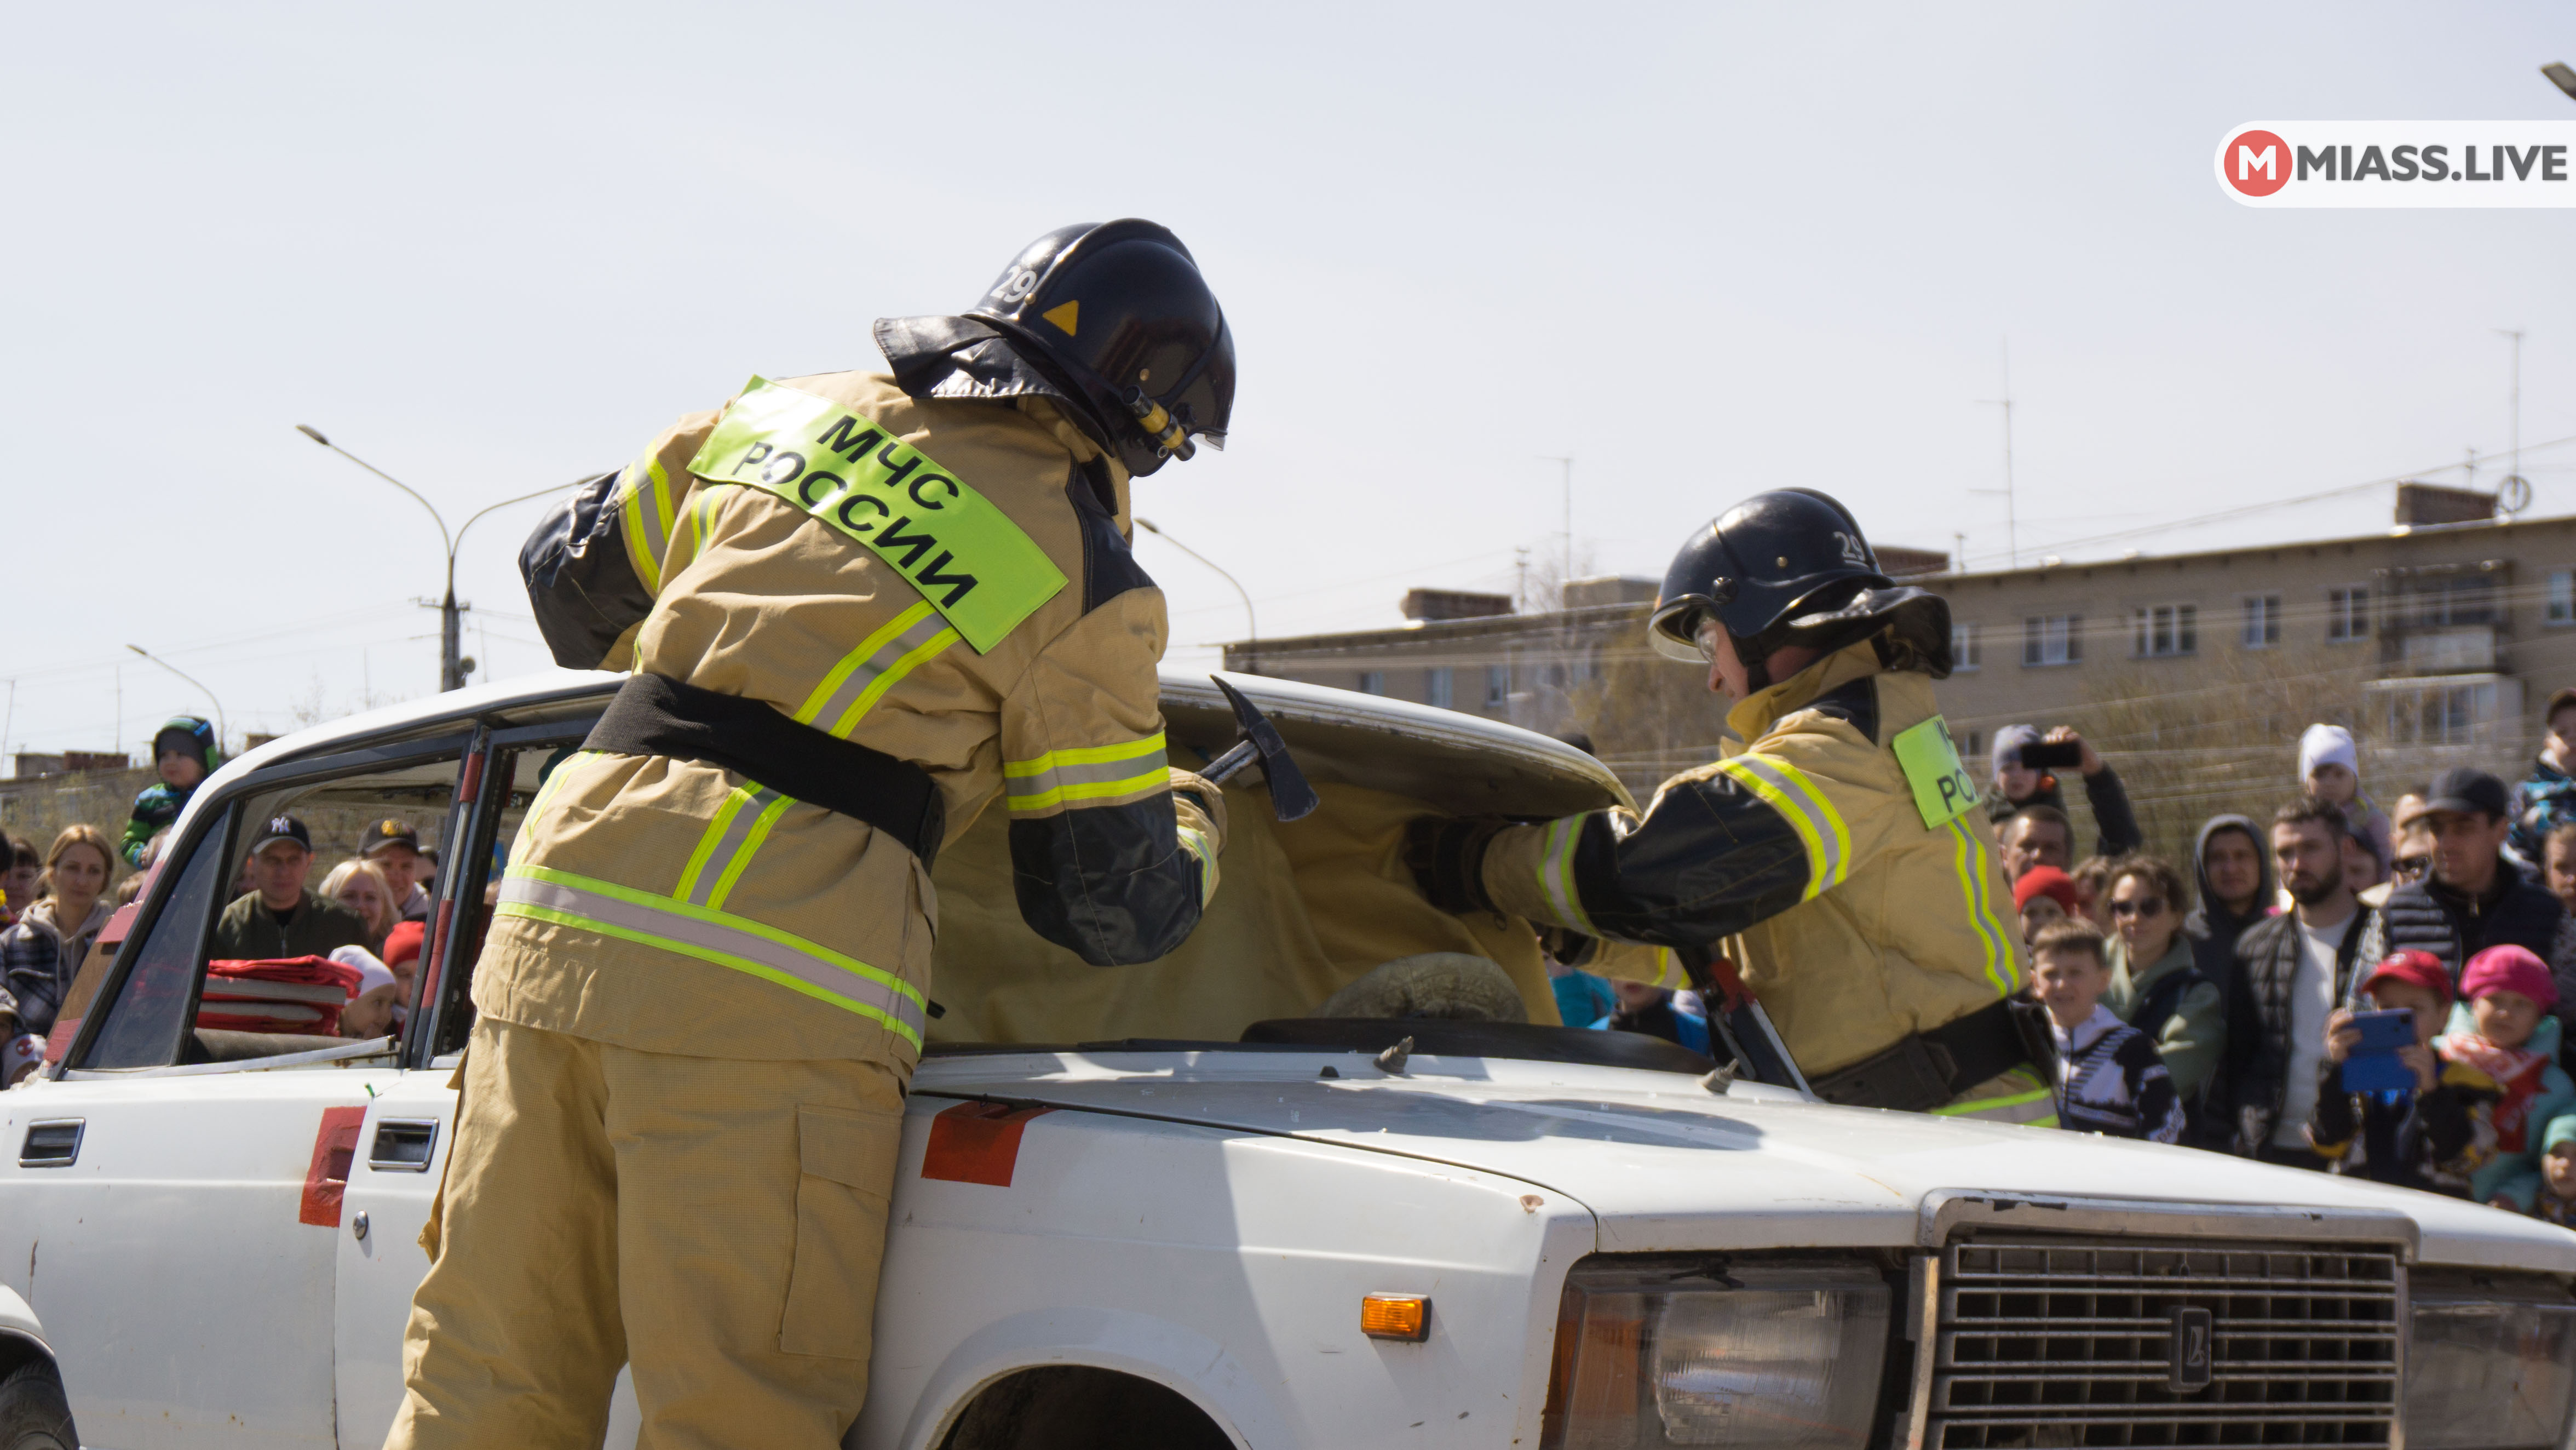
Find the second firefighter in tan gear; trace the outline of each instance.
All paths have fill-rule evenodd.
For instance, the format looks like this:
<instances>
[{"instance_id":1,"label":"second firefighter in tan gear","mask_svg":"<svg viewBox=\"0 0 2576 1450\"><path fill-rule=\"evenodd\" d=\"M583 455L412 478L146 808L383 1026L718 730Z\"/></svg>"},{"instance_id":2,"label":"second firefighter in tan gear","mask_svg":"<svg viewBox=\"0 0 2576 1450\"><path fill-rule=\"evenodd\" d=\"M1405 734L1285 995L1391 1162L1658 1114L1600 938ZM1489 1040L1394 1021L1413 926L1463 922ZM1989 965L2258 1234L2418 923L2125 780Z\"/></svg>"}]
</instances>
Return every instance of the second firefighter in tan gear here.
<instances>
[{"instance_id":1,"label":"second firefighter in tan gear","mask_svg":"<svg viewBox=\"0 0 2576 1450\"><path fill-rule=\"evenodd\" d=\"M1931 681L1948 670L1947 609L1937 596L1897 587L1880 572L1849 512L1824 495L1793 489L1749 499L1696 536L1676 560L1653 619L1665 652L1705 661L1741 747L1666 782L1643 814L1614 809L1475 836L1449 831L1426 881L1434 892L1596 937L1727 956L1763 1005L1803 1075L1828 1100L2032 1122L2054 1121L2053 1104L2014 999L2026 983L2009 890L1974 810L1976 795L1938 714Z\"/></svg>"},{"instance_id":2,"label":"second firefighter in tan gear","mask_svg":"<svg viewBox=\"0 0 2576 1450\"><path fill-rule=\"evenodd\" d=\"M548 776L518 833L473 988L476 1023L434 1262L415 1299L393 1446L595 1445L618 1363L632 1363L646 1446L836 1446L864 1402L874 1289L907 1079L921 1049L938 908L926 859L991 806L1007 810L1020 913L1030 927L1097 966L1152 960L1185 939L1217 884L1221 794L1166 762L1156 672L1166 633L1163 598L1127 552L1129 474L1222 429L1232 386L1231 341L1184 248L1149 222L1053 232L1021 255L977 312L879 326L894 371L755 382L720 411L683 417L625 469L595 481L542 528L524 556L540 623L562 664L635 670L609 721ZM1163 430L1142 438L1085 377L1077 329L1096 329L1128 372L1164 368ZM1019 312L1043 304L1067 339L1042 368ZM1167 279L1163 294L1132 297L1139 277Z\"/></svg>"},{"instance_id":3,"label":"second firefighter in tan gear","mask_svg":"<svg viewBox=\"0 0 2576 1450\"><path fill-rule=\"evenodd\" d=\"M1881 670L1872 645L1864 641L1737 705L1729 723L1753 743L1739 754L1667 780L1643 817L1608 811L1500 833L1481 863L1485 892L1504 912L1614 940L1664 934L1732 941L1730 955L1809 1079L1824 1079L1909 1037L1996 1005L2024 985L2010 894L1976 819L1966 814L1927 829L1889 739L1936 717L1928 677ZM2048 1116L2048 1096L2037 1077L1971 1085L1962 1099L2016 1120Z\"/></svg>"}]
</instances>

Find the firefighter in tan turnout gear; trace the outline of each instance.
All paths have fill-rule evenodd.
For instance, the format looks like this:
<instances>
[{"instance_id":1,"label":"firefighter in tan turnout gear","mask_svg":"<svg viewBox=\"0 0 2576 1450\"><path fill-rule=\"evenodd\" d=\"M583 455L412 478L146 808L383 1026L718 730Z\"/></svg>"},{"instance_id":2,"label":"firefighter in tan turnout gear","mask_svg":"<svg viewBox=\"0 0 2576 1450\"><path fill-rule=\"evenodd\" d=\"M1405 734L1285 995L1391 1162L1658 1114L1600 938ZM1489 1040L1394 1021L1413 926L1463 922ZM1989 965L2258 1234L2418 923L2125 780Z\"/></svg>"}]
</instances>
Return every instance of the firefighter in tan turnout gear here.
<instances>
[{"instance_id":1,"label":"firefighter in tan turnout gear","mask_svg":"<svg viewBox=\"0 0 2576 1450\"><path fill-rule=\"evenodd\" d=\"M2054 1122L2053 1102L2012 999L2025 983L2011 896L1974 810L1978 791L1960 766L1931 688L1952 666L1947 603L1936 594L1892 584L1847 509L1823 494L1801 489L1757 494L1699 531L1671 565L1649 625L1657 651L1707 666L1742 750L1665 782L1645 814L1604 810L1535 826L1437 820L1418 821L1409 851L1432 898L1453 910L1492 909L1599 938L1728 955L1818 1094L1839 1102L2035 1123Z\"/></svg>"},{"instance_id":2,"label":"firefighter in tan turnout gear","mask_svg":"<svg viewBox=\"0 0 2576 1450\"><path fill-rule=\"evenodd\" d=\"M472 994L478 1009L429 1273L414 1298L393 1446L597 1446L620 1365L631 1364L648 1447L835 1447L862 1405L905 1083L921 1047L937 912L929 869L938 849L996 801L1007 811L1020 914L1046 938L1101 966L1153 960L1185 939L1215 887L1224 826L1218 791L1166 762L1155 670L1167 635L1163 598L1128 551L1129 480L1224 434L1235 383L1231 335L1188 250L1163 227L1132 220L1051 232L1024 251L969 314L878 322L889 371L752 382L721 410L683 417L622 471L589 482L531 538L522 560L539 621L560 663L635 672L583 747L548 776L514 845Z\"/></svg>"}]
</instances>

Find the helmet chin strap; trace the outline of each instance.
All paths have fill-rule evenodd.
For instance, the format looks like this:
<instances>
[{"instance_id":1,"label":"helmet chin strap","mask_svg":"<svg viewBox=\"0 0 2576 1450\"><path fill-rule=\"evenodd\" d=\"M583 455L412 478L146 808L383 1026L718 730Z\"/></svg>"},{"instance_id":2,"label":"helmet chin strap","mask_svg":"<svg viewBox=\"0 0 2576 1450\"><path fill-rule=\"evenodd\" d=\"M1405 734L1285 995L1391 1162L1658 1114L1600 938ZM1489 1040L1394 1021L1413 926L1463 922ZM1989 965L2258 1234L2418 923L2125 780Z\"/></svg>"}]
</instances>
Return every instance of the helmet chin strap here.
<instances>
[{"instance_id":1,"label":"helmet chin strap","mask_svg":"<svg viewBox=\"0 0 2576 1450\"><path fill-rule=\"evenodd\" d=\"M1769 667L1770 660L1767 652L1757 653L1753 642L1729 634L1729 642L1746 673L1749 692L1757 693L1773 685Z\"/></svg>"}]
</instances>

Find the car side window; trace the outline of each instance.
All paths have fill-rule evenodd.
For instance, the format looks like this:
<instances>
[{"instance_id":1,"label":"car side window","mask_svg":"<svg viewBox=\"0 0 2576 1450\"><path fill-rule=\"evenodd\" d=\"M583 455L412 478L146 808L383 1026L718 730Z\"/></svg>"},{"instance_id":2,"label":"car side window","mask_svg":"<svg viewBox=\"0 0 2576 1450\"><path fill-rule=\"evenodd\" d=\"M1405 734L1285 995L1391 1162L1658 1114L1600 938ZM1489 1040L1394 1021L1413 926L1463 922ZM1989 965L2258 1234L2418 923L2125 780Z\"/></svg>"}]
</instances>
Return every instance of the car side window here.
<instances>
[{"instance_id":1,"label":"car side window","mask_svg":"<svg viewBox=\"0 0 2576 1450\"><path fill-rule=\"evenodd\" d=\"M227 876L230 812L220 814L198 838L183 870L140 943L127 948L135 955L101 1028L80 1067L108 1069L165 1065L175 1060L212 918Z\"/></svg>"},{"instance_id":2,"label":"car side window","mask_svg":"<svg viewBox=\"0 0 2576 1450\"><path fill-rule=\"evenodd\" d=\"M177 1064L250 1063L303 1054L316 1061L359 1060L347 1050L402 1037L420 959L437 949L415 890L429 874L432 854L453 840L460 812L456 796L467 737L453 736L296 761L261 771L229 792L215 821L187 846L187 866L127 958L92 1044L70 1065L76 1069L153 1068Z\"/></svg>"}]
</instances>

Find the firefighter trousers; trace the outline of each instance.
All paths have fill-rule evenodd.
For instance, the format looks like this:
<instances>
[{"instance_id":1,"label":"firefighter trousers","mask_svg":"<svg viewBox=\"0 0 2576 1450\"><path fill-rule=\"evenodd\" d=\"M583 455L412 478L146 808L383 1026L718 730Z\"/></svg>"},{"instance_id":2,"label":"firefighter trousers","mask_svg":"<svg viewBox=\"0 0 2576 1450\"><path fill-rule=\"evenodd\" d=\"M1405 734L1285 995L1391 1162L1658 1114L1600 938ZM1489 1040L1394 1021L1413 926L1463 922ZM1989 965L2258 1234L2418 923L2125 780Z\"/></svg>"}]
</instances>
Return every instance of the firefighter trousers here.
<instances>
[{"instance_id":1,"label":"firefighter trousers","mask_svg":"<svg viewBox=\"0 0 2576 1450\"><path fill-rule=\"evenodd\" d=\"M455 1138L436 1216L433 1265L416 1293L403 1347L406 1390L387 1448L599 1446L619 1366L631 1363L645 1450L838 1446L865 1399L874 1303L901 1127L902 1088L891 1066L861 1061L748 1061L649 1053L485 1018L473 1030Z\"/></svg>"}]
</instances>

